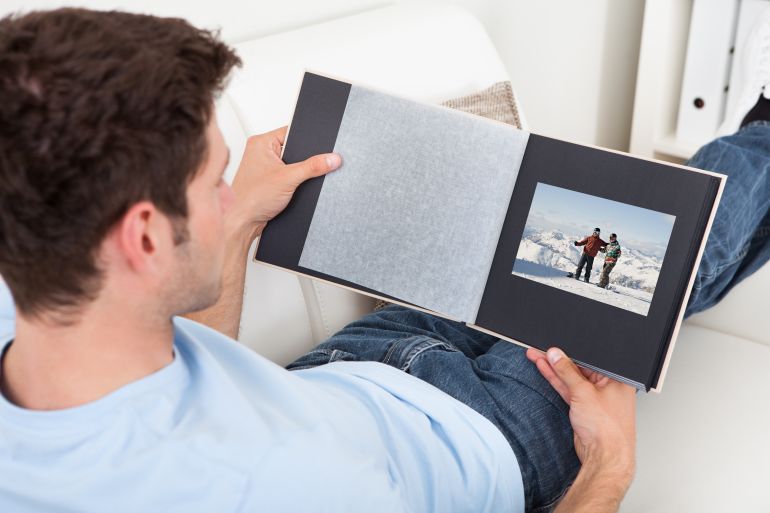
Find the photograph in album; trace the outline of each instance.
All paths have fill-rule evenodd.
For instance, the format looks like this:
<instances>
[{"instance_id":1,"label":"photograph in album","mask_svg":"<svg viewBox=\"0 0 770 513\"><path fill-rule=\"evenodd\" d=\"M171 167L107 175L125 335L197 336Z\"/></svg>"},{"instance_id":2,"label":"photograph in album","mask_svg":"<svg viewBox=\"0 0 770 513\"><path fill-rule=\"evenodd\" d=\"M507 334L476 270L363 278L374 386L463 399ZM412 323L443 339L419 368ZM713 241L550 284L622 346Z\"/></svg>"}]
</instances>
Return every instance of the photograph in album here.
<instances>
[{"instance_id":1,"label":"photograph in album","mask_svg":"<svg viewBox=\"0 0 770 513\"><path fill-rule=\"evenodd\" d=\"M647 315L654 293L674 223L675 216L538 182L512 271L515 275L613 306L643 315Z\"/></svg>"}]
</instances>

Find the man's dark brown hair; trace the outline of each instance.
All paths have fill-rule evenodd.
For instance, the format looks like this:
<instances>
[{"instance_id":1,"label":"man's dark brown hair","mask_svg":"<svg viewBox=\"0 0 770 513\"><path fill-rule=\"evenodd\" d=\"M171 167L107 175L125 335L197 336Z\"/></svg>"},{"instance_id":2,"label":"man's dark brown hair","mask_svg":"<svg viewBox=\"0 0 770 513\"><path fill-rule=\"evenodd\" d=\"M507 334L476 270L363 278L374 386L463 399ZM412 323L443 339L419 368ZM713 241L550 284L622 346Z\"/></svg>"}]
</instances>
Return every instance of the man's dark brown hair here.
<instances>
[{"instance_id":1,"label":"man's dark brown hair","mask_svg":"<svg viewBox=\"0 0 770 513\"><path fill-rule=\"evenodd\" d=\"M102 278L95 253L109 230L135 202L149 200L172 219L183 220L187 217L186 188L206 157L206 128L212 114L212 103L232 68L241 63L235 53L211 32L194 28L183 20L116 12L65 9L6 17L0 21L0 273L10 288L19 311L28 316L52 309L77 306L97 296Z\"/></svg>"}]
</instances>

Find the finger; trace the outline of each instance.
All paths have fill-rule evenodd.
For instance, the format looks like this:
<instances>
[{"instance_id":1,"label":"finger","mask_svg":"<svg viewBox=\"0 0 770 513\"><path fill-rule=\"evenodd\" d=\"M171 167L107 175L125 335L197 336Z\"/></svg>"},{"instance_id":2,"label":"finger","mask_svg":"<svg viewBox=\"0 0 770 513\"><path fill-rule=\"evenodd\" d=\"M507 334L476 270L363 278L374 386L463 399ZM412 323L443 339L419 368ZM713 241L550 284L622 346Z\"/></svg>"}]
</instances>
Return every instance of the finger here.
<instances>
[{"instance_id":1,"label":"finger","mask_svg":"<svg viewBox=\"0 0 770 513\"><path fill-rule=\"evenodd\" d=\"M564 383L571 391L575 388L587 382L586 378L582 375L577 366L558 348L550 348L547 352L547 358L554 372Z\"/></svg>"},{"instance_id":2,"label":"finger","mask_svg":"<svg viewBox=\"0 0 770 513\"><path fill-rule=\"evenodd\" d=\"M315 155L302 162L289 165L288 168L295 176L300 183L310 178L320 176L336 169L341 165L341 159L339 155L334 153Z\"/></svg>"},{"instance_id":3,"label":"finger","mask_svg":"<svg viewBox=\"0 0 770 513\"><path fill-rule=\"evenodd\" d=\"M599 378L595 383L596 386L601 388L606 386L606 385L610 383L610 379L608 376L604 375Z\"/></svg>"},{"instance_id":4,"label":"finger","mask_svg":"<svg viewBox=\"0 0 770 513\"><path fill-rule=\"evenodd\" d=\"M614 379L607 377L604 386L605 388L610 389L610 388L620 392L621 393L636 397L637 389L625 383L623 383Z\"/></svg>"},{"instance_id":5,"label":"finger","mask_svg":"<svg viewBox=\"0 0 770 513\"><path fill-rule=\"evenodd\" d=\"M541 374L561 397L569 405L571 396L569 389L555 373L552 368L547 359L540 359L535 362L536 367Z\"/></svg>"},{"instance_id":6,"label":"finger","mask_svg":"<svg viewBox=\"0 0 770 513\"><path fill-rule=\"evenodd\" d=\"M539 350L534 348L528 348L526 352L526 356L531 362L536 363L538 360L546 358L545 352Z\"/></svg>"},{"instance_id":7,"label":"finger","mask_svg":"<svg viewBox=\"0 0 770 513\"><path fill-rule=\"evenodd\" d=\"M288 126L282 126L284 127L277 128L264 134L264 135L269 137L278 139L278 142L282 145L284 144L286 136L288 130Z\"/></svg>"},{"instance_id":8,"label":"finger","mask_svg":"<svg viewBox=\"0 0 770 513\"><path fill-rule=\"evenodd\" d=\"M570 394L568 388L555 373L553 369L548 361L546 353L540 350L533 348L529 348L526 354L527 358L534 363L541 374L562 398L568 405L570 401Z\"/></svg>"},{"instance_id":9,"label":"finger","mask_svg":"<svg viewBox=\"0 0 770 513\"><path fill-rule=\"evenodd\" d=\"M288 127L284 126L267 133L264 135L262 140L266 141L272 153L279 159L281 157L284 144Z\"/></svg>"}]
</instances>

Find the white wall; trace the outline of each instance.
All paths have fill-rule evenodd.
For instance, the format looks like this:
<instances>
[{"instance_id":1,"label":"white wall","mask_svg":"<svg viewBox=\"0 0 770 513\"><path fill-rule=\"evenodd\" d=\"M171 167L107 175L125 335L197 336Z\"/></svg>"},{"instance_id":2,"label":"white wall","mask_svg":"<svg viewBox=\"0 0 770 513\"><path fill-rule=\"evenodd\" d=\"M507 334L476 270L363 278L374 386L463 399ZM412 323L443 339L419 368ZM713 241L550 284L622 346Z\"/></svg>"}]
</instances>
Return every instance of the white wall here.
<instances>
[{"instance_id":1,"label":"white wall","mask_svg":"<svg viewBox=\"0 0 770 513\"><path fill-rule=\"evenodd\" d=\"M222 37L231 43L293 29L368 10L394 2L386 0L183 0L0 0L0 14L41 9L49 9L66 6L73 6L104 10L116 9L137 12L144 12L162 16L184 17L196 25L208 28L222 28Z\"/></svg>"},{"instance_id":2,"label":"white wall","mask_svg":"<svg viewBox=\"0 0 770 513\"><path fill-rule=\"evenodd\" d=\"M555 137L624 150L628 149L644 4L644 0L513 0L501 1L479 0L451 0L456 4L466 7L484 23L505 63L533 131Z\"/></svg>"},{"instance_id":3,"label":"white wall","mask_svg":"<svg viewBox=\"0 0 770 513\"><path fill-rule=\"evenodd\" d=\"M545 135L618 149L628 149L644 0L449 0L442 0L467 9L482 21L503 58L532 130ZM367 10L394 2L386 0L294 0L272 1L218 0L214 1L154 0L1 0L0 10L2 14L17 10L46 9L70 4L101 9L122 9L185 17L197 25L209 27L221 26L223 37L233 42L287 30ZM395 0L407 3L425 0Z\"/></svg>"}]
</instances>

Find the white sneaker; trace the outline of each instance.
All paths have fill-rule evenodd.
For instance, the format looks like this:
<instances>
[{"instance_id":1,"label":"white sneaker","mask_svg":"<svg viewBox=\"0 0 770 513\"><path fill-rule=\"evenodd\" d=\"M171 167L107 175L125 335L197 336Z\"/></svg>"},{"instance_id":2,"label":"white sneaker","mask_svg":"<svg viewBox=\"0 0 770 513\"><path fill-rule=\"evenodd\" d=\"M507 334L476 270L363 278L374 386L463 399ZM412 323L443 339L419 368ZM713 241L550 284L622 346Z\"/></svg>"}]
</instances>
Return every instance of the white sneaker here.
<instances>
[{"instance_id":1,"label":"white sneaker","mask_svg":"<svg viewBox=\"0 0 770 513\"><path fill-rule=\"evenodd\" d=\"M731 111L727 112L724 120L718 131L719 136L734 134L740 127L741 122L758 101L760 95L770 99L770 7L763 10L747 36L740 54L740 61L734 64L740 66L737 83L729 85L740 91L738 101L734 103Z\"/></svg>"}]
</instances>

